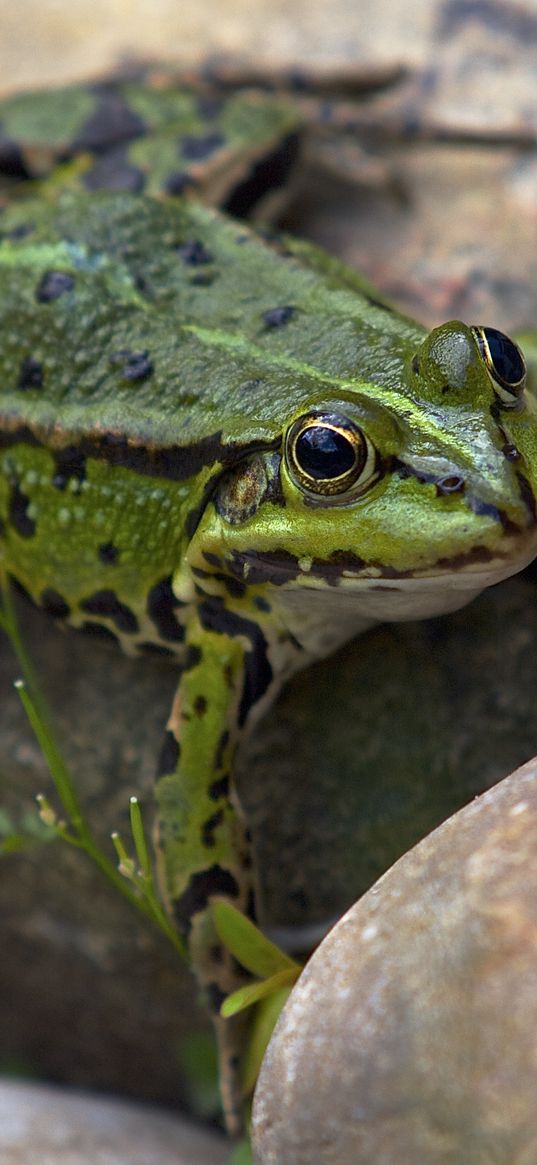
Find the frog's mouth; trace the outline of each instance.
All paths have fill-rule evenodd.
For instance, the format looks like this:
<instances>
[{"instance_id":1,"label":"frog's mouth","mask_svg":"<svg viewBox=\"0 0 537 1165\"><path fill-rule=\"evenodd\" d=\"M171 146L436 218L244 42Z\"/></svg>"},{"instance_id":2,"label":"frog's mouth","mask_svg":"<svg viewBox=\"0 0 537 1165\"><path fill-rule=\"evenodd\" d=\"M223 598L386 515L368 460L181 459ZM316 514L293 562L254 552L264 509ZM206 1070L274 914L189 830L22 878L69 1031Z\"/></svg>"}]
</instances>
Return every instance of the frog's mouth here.
<instances>
[{"instance_id":1,"label":"frog's mouth","mask_svg":"<svg viewBox=\"0 0 537 1165\"><path fill-rule=\"evenodd\" d=\"M361 616L377 620L393 621L419 619L456 610L470 601L484 589L516 574L537 556L537 529L518 535L503 540L501 551L475 546L450 558L443 558L414 570L398 570L392 566L368 563L351 553L336 551L328 560L296 557L285 550L270 552L234 552L232 572L248 585L267 584L280 590L283 603L293 592L297 602L304 601L304 590L308 591L308 605L316 597L316 604L340 605L342 612L352 608Z\"/></svg>"}]
</instances>

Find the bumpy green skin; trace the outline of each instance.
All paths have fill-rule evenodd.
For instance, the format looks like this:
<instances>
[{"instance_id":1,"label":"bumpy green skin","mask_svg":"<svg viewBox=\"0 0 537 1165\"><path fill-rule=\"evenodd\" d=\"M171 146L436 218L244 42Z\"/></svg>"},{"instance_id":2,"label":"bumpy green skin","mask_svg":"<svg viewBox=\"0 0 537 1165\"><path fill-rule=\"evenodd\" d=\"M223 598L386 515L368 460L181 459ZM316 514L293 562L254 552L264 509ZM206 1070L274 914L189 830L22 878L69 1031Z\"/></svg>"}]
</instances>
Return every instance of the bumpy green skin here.
<instances>
[{"instance_id":1,"label":"bumpy green skin","mask_svg":"<svg viewBox=\"0 0 537 1165\"><path fill-rule=\"evenodd\" d=\"M0 567L55 617L115 639L129 652L173 655L181 671L157 780L161 885L215 1011L238 975L216 943L207 906L222 894L250 913L255 911L250 850L233 792L233 756L242 734L292 673L378 619L418 618L457 608L491 583L520 569L536 554L537 426L535 405L527 396L511 409L499 398L471 329L456 321L427 333L386 305L354 272L298 240L266 241L238 223L190 200L159 201L131 192L52 192L49 183L42 197L15 201L0 218ZM368 442L370 478L341 495L321 495L298 480L287 436L298 418L313 413L334 415L353 424ZM85 90L70 105L58 94L49 98L65 134L55 136L53 154L72 152L93 107ZM28 157L35 106L27 98L0 108L5 137L12 145L24 124L18 159ZM236 1049L231 1028L223 1047L232 1078ZM229 1125L238 1126L237 1096L231 1088L227 1103Z\"/></svg>"}]
</instances>

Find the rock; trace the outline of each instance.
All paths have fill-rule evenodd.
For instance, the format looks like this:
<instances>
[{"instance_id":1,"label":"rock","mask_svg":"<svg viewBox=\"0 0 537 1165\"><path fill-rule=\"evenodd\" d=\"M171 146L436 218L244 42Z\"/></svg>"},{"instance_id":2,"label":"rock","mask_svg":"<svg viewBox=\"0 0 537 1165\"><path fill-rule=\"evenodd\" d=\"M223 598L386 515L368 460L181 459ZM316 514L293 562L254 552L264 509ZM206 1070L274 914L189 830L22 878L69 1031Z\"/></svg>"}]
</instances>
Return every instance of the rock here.
<instances>
[{"instance_id":1,"label":"rock","mask_svg":"<svg viewBox=\"0 0 537 1165\"><path fill-rule=\"evenodd\" d=\"M224 1139L196 1128L193 1124L153 1107L78 1093L71 1093L51 1086L4 1080L0 1084L0 1159L3 1165L24 1165L35 1161L42 1165L157 1165L225 1165L229 1159L229 1148Z\"/></svg>"},{"instance_id":2,"label":"rock","mask_svg":"<svg viewBox=\"0 0 537 1165\"><path fill-rule=\"evenodd\" d=\"M285 1008L264 1060L254 1104L255 1165L372 1165L461 1165L532 1165L537 1159L537 891L537 761L533 760L451 818L405 856L342 918L311 959Z\"/></svg>"}]
</instances>

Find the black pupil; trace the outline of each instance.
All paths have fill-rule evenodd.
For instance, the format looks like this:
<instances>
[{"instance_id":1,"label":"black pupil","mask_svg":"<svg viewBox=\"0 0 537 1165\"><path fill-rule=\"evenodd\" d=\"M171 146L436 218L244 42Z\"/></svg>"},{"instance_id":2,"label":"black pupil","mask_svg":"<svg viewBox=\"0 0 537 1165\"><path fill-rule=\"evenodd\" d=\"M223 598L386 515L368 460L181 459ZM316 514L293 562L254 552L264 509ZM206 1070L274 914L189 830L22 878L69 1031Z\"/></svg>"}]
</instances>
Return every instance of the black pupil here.
<instances>
[{"instance_id":1,"label":"black pupil","mask_svg":"<svg viewBox=\"0 0 537 1165\"><path fill-rule=\"evenodd\" d=\"M329 479L335 479L345 474L355 466L356 456L354 445L343 435L330 427L322 425L316 425L305 429L298 438L296 444L296 457L303 471L316 480Z\"/></svg>"},{"instance_id":2,"label":"black pupil","mask_svg":"<svg viewBox=\"0 0 537 1165\"><path fill-rule=\"evenodd\" d=\"M523 380L525 373L525 364L517 347L510 338L500 331L489 327L483 329L488 345L494 369L500 381L508 385L516 386Z\"/></svg>"}]
</instances>

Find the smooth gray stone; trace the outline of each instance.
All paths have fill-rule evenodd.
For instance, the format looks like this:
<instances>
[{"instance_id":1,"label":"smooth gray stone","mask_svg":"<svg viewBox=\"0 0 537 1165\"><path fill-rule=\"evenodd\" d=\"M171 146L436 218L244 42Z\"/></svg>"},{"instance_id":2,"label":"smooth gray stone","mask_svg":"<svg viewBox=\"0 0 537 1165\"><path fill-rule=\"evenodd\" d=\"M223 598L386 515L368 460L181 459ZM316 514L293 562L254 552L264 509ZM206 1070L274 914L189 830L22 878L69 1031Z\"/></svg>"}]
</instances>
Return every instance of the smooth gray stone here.
<instances>
[{"instance_id":1,"label":"smooth gray stone","mask_svg":"<svg viewBox=\"0 0 537 1165\"><path fill-rule=\"evenodd\" d=\"M0 1081L0 1160L3 1165L228 1165L229 1146L224 1139L196 1128L193 1124L153 1107L69 1091L47 1085L7 1080Z\"/></svg>"},{"instance_id":2,"label":"smooth gray stone","mask_svg":"<svg viewBox=\"0 0 537 1165\"><path fill-rule=\"evenodd\" d=\"M537 1027L537 758L459 812L401 859L338 923L308 963L279 1021L262 1066L254 1104L255 1165L483 1165L534 1165L537 1160L537 1065L535 1034Z\"/></svg>"}]
</instances>

